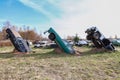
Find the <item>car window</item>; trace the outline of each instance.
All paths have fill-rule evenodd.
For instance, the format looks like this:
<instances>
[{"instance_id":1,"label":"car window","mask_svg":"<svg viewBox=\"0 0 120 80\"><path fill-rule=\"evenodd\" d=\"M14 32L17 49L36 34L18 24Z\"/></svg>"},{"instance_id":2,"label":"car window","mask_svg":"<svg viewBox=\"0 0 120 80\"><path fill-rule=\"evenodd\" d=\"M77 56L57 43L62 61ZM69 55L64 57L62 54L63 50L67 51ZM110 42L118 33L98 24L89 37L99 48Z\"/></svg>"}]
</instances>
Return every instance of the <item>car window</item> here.
<instances>
[{"instance_id":1,"label":"car window","mask_svg":"<svg viewBox=\"0 0 120 80\"><path fill-rule=\"evenodd\" d=\"M113 40L111 41L113 42L117 42L117 40L115 39Z\"/></svg>"},{"instance_id":2,"label":"car window","mask_svg":"<svg viewBox=\"0 0 120 80\"><path fill-rule=\"evenodd\" d=\"M18 37L20 38L15 39L18 41L18 44L23 44L22 39L23 38Z\"/></svg>"},{"instance_id":3,"label":"car window","mask_svg":"<svg viewBox=\"0 0 120 80\"><path fill-rule=\"evenodd\" d=\"M72 46L70 45L68 41L64 40L63 39L64 44L68 47L69 50L72 50Z\"/></svg>"},{"instance_id":4,"label":"car window","mask_svg":"<svg viewBox=\"0 0 120 80\"><path fill-rule=\"evenodd\" d=\"M69 45L69 43L65 40L63 40L63 41L65 45Z\"/></svg>"},{"instance_id":5,"label":"car window","mask_svg":"<svg viewBox=\"0 0 120 80\"><path fill-rule=\"evenodd\" d=\"M118 40L116 41L120 43L120 40Z\"/></svg>"}]
</instances>

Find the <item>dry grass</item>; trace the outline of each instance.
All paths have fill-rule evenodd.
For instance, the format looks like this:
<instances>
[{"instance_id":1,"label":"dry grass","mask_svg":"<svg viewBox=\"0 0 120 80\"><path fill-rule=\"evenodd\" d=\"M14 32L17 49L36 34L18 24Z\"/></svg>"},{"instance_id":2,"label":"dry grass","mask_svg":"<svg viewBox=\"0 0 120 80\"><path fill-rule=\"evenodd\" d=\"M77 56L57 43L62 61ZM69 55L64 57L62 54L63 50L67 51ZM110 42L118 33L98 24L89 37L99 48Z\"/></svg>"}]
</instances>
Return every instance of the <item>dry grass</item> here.
<instances>
[{"instance_id":1,"label":"dry grass","mask_svg":"<svg viewBox=\"0 0 120 80\"><path fill-rule=\"evenodd\" d=\"M1 52L0 55L0 80L120 80L120 52L118 51L113 52L109 52L101 50L92 49L85 47L81 47L79 48L77 47L75 48L83 54L80 56L76 56L63 53L64 54L58 54L53 51L53 49L33 49L33 53L32 51L31 53L26 55L22 55L21 57L17 57L12 53L11 52L13 48L9 47L4 47L6 48L0 48L0 51L6 51L7 49L7 52Z\"/></svg>"}]
</instances>

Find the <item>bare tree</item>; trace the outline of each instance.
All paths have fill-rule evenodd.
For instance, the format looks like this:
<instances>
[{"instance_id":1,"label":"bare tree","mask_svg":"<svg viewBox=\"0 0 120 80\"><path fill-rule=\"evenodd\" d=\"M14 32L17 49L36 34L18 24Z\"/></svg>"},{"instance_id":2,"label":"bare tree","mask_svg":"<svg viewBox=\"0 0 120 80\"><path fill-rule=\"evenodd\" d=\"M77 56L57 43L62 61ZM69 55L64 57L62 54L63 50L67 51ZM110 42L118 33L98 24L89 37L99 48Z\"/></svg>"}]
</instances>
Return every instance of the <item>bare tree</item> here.
<instances>
[{"instance_id":1,"label":"bare tree","mask_svg":"<svg viewBox=\"0 0 120 80\"><path fill-rule=\"evenodd\" d=\"M115 37L116 40L118 38L116 34Z\"/></svg>"},{"instance_id":2,"label":"bare tree","mask_svg":"<svg viewBox=\"0 0 120 80\"><path fill-rule=\"evenodd\" d=\"M9 28L12 26L10 22L11 21L7 21L3 23L4 26L2 27Z\"/></svg>"}]
</instances>

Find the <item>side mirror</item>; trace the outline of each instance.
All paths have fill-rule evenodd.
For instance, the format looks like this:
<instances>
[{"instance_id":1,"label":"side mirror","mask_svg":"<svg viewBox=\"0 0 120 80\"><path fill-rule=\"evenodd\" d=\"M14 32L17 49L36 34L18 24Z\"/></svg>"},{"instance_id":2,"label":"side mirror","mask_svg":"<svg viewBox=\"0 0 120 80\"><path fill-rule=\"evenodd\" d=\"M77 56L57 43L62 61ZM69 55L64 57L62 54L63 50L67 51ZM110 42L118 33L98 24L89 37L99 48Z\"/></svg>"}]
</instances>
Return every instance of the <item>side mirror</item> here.
<instances>
[{"instance_id":1,"label":"side mirror","mask_svg":"<svg viewBox=\"0 0 120 80\"><path fill-rule=\"evenodd\" d=\"M45 34L49 31L48 30L43 33Z\"/></svg>"}]
</instances>

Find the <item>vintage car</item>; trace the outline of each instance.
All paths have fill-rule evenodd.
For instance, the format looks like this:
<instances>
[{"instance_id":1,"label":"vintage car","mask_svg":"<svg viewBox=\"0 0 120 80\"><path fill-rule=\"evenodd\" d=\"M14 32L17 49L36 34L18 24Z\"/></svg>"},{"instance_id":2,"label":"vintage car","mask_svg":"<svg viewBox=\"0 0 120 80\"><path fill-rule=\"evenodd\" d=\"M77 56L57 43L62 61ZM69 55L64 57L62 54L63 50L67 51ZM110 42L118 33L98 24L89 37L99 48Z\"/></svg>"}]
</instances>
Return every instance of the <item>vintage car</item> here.
<instances>
[{"instance_id":1,"label":"vintage car","mask_svg":"<svg viewBox=\"0 0 120 80\"><path fill-rule=\"evenodd\" d=\"M30 52L31 48L30 50L29 43L25 40L23 39L17 31L14 30L16 29L7 28L6 30L7 34L6 37L10 39L16 50L20 52Z\"/></svg>"},{"instance_id":2,"label":"vintage car","mask_svg":"<svg viewBox=\"0 0 120 80\"><path fill-rule=\"evenodd\" d=\"M75 51L72 46L73 45L70 45L68 41L61 39L61 38L53 28L50 28L50 29L44 32L45 35L46 32L50 33L48 37L50 40L55 41L58 46L65 52L69 54L74 54L75 52Z\"/></svg>"},{"instance_id":3,"label":"vintage car","mask_svg":"<svg viewBox=\"0 0 120 80\"><path fill-rule=\"evenodd\" d=\"M112 50L112 51L115 50L115 49L112 43L109 39L105 38L103 34L96 28L98 27L93 27L89 28L84 32L87 33L87 37L86 35L87 40L91 40L93 43L97 48L101 48L104 47L105 49Z\"/></svg>"}]
</instances>

